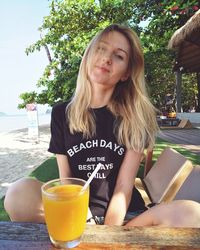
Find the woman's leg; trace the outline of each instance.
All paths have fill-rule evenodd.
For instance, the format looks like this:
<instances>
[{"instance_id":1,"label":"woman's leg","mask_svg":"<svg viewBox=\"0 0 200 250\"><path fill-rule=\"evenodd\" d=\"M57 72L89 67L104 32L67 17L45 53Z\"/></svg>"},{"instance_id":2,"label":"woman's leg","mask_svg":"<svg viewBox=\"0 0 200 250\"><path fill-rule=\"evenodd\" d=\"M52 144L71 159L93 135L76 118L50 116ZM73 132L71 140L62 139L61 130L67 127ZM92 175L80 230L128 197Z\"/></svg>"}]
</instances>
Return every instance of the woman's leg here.
<instances>
[{"instance_id":1,"label":"woman's leg","mask_svg":"<svg viewBox=\"0 0 200 250\"><path fill-rule=\"evenodd\" d=\"M45 222L44 217L42 202L41 191L42 182L39 181L34 179L28 178L24 178L17 181L10 186L6 194L4 202L4 206L6 211L10 217L11 221L26 222Z\"/></svg>"},{"instance_id":2,"label":"woman's leg","mask_svg":"<svg viewBox=\"0 0 200 250\"><path fill-rule=\"evenodd\" d=\"M41 223L45 222L43 210L42 200L41 193L41 187L43 183L37 180L29 178L24 178L17 181L10 186L6 194L4 202L4 206L6 211L10 217L11 221L26 222L37 222ZM93 216L92 215L89 208L88 210L88 214L87 219L91 218ZM91 220L90 224L95 224L95 222Z\"/></svg>"},{"instance_id":3,"label":"woman's leg","mask_svg":"<svg viewBox=\"0 0 200 250\"><path fill-rule=\"evenodd\" d=\"M194 202L195 201L183 200L176 200L169 203L164 203L154 206L138 216L134 218L125 225L130 226L153 226L174 227L193 227L200 228L200 203Z\"/></svg>"}]
</instances>

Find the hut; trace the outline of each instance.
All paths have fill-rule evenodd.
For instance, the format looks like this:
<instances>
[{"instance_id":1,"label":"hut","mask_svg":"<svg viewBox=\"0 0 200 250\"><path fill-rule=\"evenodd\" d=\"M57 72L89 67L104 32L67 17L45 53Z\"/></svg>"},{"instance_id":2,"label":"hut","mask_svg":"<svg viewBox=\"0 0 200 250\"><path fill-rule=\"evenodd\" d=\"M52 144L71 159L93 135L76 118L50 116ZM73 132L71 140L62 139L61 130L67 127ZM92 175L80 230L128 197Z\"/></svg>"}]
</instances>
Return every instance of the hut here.
<instances>
[{"instance_id":1,"label":"hut","mask_svg":"<svg viewBox=\"0 0 200 250\"><path fill-rule=\"evenodd\" d=\"M172 36L169 42L168 47L170 49L175 50L176 54L174 69L176 73L176 89L177 95L176 104L177 112L181 112L181 91L182 73L197 73L198 93L197 99L198 99L197 107L196 111L200 112L200 9L185 23L185 25L178 29Z\"/></svg>"}]
</instances>

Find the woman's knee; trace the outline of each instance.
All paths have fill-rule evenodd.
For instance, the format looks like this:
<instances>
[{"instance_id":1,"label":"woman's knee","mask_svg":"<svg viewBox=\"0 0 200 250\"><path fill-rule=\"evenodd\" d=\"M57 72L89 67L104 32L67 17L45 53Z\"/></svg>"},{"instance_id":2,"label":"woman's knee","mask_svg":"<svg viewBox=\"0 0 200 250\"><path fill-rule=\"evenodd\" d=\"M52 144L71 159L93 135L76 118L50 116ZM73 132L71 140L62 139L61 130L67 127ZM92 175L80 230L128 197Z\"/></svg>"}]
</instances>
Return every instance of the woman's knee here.
<instances>
[{"instance_id":1,"label":"woman's knee","mask_svg":"<svg viewBox=\"0 0 200 250\"><path fill-rule=\"evenodd\" d=\"M188 200L175 200L167 204L161 204L154 207L151 211L156 222L156 225L162 226L175 227L200 227L200 204L194 201Z\"/></svg>"},{"instance_id":2,"label":"woman's knee","mask_svg":"<svg viewBox=\"0 0 200 250\"><path fill-rule=\"evenodd\" d=\"M4 206L12 221L28 221L43 222L44 220L41 195L41 187L42 183L39 181L34 179L28 178L24 178L17 181L10 186L6 194L4 202Z\"/></svg>"}]
</instances>

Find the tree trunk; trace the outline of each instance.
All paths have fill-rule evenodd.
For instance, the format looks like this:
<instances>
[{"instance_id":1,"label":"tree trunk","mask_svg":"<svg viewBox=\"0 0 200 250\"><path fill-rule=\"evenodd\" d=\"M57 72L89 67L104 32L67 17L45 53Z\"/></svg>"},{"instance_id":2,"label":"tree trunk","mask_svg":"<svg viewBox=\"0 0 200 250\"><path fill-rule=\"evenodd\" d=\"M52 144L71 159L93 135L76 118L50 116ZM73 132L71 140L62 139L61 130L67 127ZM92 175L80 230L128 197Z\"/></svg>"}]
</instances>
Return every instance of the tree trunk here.
<instances>
[{"instance_id":1,"label":"tree trunk","mask_svg":"<svg viewBox=\"0 0 200 250\"><path fill-rule=\"evenodd\" d=\"M182 79L182 75L180 71L178 71L180 70L176 71L176 112L179 112L180 113L182 109L181 98L181 91Z\"/></svg>"},{"instance_id":2,"label":"tree trunk","mask_svg":"<svg viewBox=\"0 0 200 250\"><path fill-rule=\"evenodd\" d=\"M49 48L48 48L47 44L44 44L45 52L46 50L47 57L49 61L50 64L52 61L52 60ZM40 38L43 39L43 37L41 33L40 34Z\"/></svg>"},{"instance_id":3,"label":"tree trunk","mask_svg":"<svg viewBox=\"0 0 200 250\"><path fill-rule=\"evenodd\" d=\"M50 52L48 46L46 44L44 45L46 52L49 62L50 64L52 61L52 60Z\"/></svg>"}]
</instances>

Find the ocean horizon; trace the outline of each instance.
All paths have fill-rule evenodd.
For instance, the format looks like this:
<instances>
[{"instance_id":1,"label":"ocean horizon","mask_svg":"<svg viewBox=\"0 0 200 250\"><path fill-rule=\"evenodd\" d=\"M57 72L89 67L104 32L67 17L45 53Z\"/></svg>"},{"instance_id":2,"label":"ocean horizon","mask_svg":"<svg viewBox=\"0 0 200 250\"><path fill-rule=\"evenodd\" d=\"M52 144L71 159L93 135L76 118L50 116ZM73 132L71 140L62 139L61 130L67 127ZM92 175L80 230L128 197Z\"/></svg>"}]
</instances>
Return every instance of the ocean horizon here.
<instances>
[{"instance_id":1,"label":"ocean horizon","mask_svg":"<svg viewBox=\"0 0 200 250\"><path fill-rule=\"evenodd\" d=\"M7 132L19 129L28 128L28 115L26 114L19 114L15 115L4 115L0 116L0 133L5 132ZM50 113L46 114L38 114L38 125L50 125L51 115Z\"/></svg>"}]
</instances>

